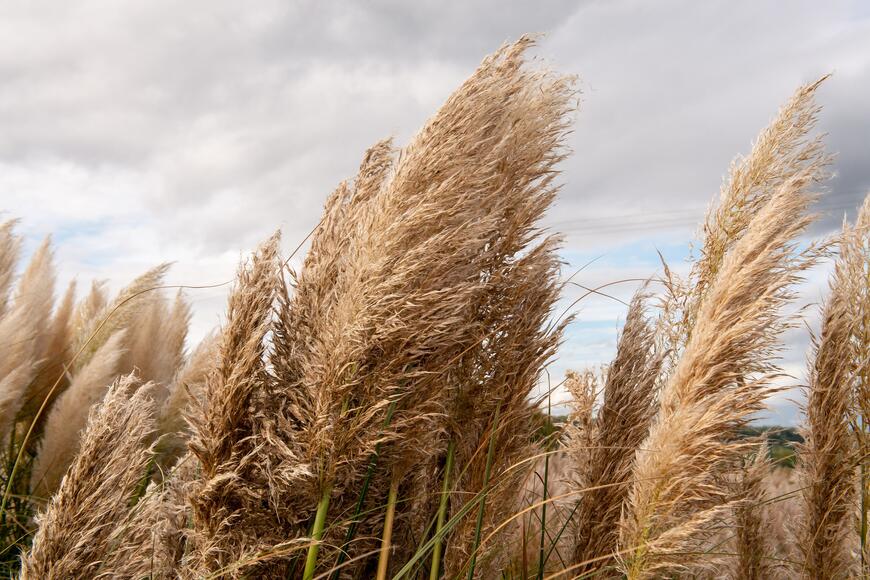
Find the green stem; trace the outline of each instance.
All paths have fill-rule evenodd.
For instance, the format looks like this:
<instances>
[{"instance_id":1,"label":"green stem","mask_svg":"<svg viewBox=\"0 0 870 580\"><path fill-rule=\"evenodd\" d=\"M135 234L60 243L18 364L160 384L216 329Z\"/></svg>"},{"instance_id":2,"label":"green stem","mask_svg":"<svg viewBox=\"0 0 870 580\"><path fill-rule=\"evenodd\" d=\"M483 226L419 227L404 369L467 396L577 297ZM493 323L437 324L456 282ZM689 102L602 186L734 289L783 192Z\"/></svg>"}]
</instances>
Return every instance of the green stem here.
<instances>
[{"instance_id":1,"label":"green stem","mask_svg":"<svg viewBox=\"0 0 870 580\"><path fill-rule=\"evenodd\" d=\"M344 542L339 553L330 580L337 580L339 576L341 567L347 558L348 548L355 535L360 519L369 488L374 475L377 464L380 448L380 444L376 444L374 452L370 458L365 479L356 504L354 515L348 528ZM390 423L396 407L396 401L392 401L388 408L383 427L387 428Z\"/></svg>"},{"instance_id":2,"label":"green stem","mask_svg":"<svg viewBox=\"0 0 870 580\"><path fill-rule=\"evenodd\" d=\"M303 575L303 580L313 580L315 572L320 543L322 536L326 519L332 487L331 485L326 485L321 498L318 503L312 535L312 543L308 549L306 563Z\"/></svg>"},{"instance_id":3,"label":"green stem","mask_svg":"<svg viewBox=\"0 0 870 580\"><path fill-rule=\"evenodd\" d=\"M389 490L388 497L387 509L382 537L382 541L378 564L376 580L386 580L388 566L391 547L391 539L396 505L398 492L398 478L394 478Z\"/></svg>"},{"instance_id":4,"label":"green stem","mask_svg":"<svg viewBox=\"0 0 870 580\"><path fill-rule=\"evenodd\" d=\"M432 562L430 570L430 580L438 580L442 548L442 536L441 532L444 526L448 506L450 483L450 476L452 471L455 443L451 440L448 447L443 479L442 494L440 501L435 532L436 542L433 549Z\"/></svg>"},{"instance_id":5,"label":"green stem","mask_svg":"<svg viewBox=\"0 0 870 580\"><path fill-rule=\"evenodd\" d=\"M440 533L440 538L442 538L461 522L486 496L489 491L488 488L482 490L478 493L468 502L459 509L458 512L449 519ZM439 538L438 534L428 540L394 576L392 580L400 580L411 573L414 569L430 551Z\"/></svg>"},{"instance_id":6,"label":"green stem","mask_svg":"<svg viewBox=\"0 0 870 580\"><path fill-rule=\"evenodd\" d=\"M579 501L575 502L574 506L555 537L552 538L550 547L546 555L545 560L546 562L552 554L552 553L556 548L558 542L563 534L569 523L571 523L573 517L579 507L580 503Z\"/></svg>"},{"instance_id":7,"label":"green stem","mask_svg":"<svg viewBox=\"0 0 870 580\"><path fill-rule=\"evenodd\" d=\"M477 558L477 552L480 544L485 506L485 495L480 502L477 517L475 532L475 537L469 571L467 576L468 580L473 579ZM500 407L498 407L495 414L491 431L484 476L483 488L488 489L492 462L494 454L495 444L500 411Z\"/></svg>"},{"instance_id":8,"label":"green stem","mask_svg":"<svg viewBox=\"0 0 870 580\"><path fill-rule=\"evenodd\" d=\"M147 492L148 486L151 481L154 470L154 466L156 465L156 455L152 455L149 460L144 474L136 488L133 495L130 499L130 503L131 507L144 497Z\"/></svg>"}]
</instances>

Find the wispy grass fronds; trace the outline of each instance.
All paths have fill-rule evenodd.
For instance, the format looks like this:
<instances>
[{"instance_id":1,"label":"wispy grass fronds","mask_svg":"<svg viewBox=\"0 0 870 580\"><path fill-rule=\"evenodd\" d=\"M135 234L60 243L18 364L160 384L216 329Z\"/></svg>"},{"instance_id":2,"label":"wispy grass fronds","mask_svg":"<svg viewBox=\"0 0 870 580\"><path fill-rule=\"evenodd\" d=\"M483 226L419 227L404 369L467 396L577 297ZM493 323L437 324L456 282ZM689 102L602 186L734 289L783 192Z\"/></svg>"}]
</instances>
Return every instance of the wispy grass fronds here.
<instances>
[{"instance_id":1,"label":"wispy grass fronds","mask_svg":"<svg viewBox=\"0 0 870 580\"><path fill-rule=\"evenodd\" d=\"M858 447L851 428L855 411L853 404L861 363L858 356L867 356L868 343L861 344L862 325L867 316L866 303L862 298L867 292L868 241L870 236L866 203L857 228L844 223L839 245L839 253L830 285L830 291L822 313L821 335L814 339L814 357L810 364L808 394L805 412L806 442L800 453L804 490L803 495L805 517L802 523L799 545L805 559L800 571L805 578L831 579L846 577L856 572L855 562L849 553L847 537L853 529Z\"/></svg>"},{"instance_id":2,"label":"wispy grass fronds","mask_svg":"<svg viewBox=\"0 0 870 580\"><path fill-rule=\"evenodd\" d=\"M192 544L185 562L193 574L208 575L282 541L282 527L268 507L268 458L254 442L259 423L268 420L263 414L265 401L260 399L269 380L265 366L265 338L271 327L271 314L277 287L277 234L261 246L249 264L240 268L237 285L229 297L227 318L220 337L216 365L206 381L205 399L193 416L193 433L189 447L201 464L201 477L192 484L189 496L193 517ZM237 574L253 572L236 569Z\"/></svg>"},{"instance_id":3,"label":"wispy grass fronds","mask_svg":"<svg viewBox=\"0 0 870 580\"><path fill-rule=\"evenodd\" d=\"M114 303L118 308L108 305L103 284L95 282L90 293L77 305L75 299L76 282L71 282L61 300L55 305L55 276L50 238L34 250L29 263L20 276L14 275L22 241L13 231L14 221L0 225L0 350L0 434L4 440L0 476L4 487L3 512L0 516L0 534L7 543L3 551L3 566L10 566L29 542L32 514L57 488L64 474L75 457L91 408L101 400L111 383L122 372L121 360L126 348L127 330L143 320L138 307L133 308L121 297ZM155 332L146 356L151 366L163 366L165 361L153 353L164 345ZM161 276L166 267L160 267L138 281L150 288ZM166 342L173 342L168 335L180 333L165 327L167 317L153 325L164 327ZM178 326L186 329L187 318L180 315ZM139 291L134 284L127 292L130 298ZM163 298L153 291L149 303ZM82 356L75 360L76 348L82 348ZM88 342L94 332L96 340Z\"/></svg>"},{"instance_id":4,"label":"wispy grass fronds","mask_svg":"<svg viewBox=\"0 0 870 580\"><path fill-rule=\"evenodd\" d=\"M42 580L97 577L101 566L111 549L109 539L116 528L127 516L132 495L146 470L151 454L146 442L152 432L154 406L146 389L137 389L136 378L129 376L118 381L111 387L102 404L91 412L81 445L81 450L64 478L58 491L38 518L39 528L34 538L32 548L22 559L22 578Z\"/></svg>"},{"instance_id":5,"label":"wispy grass fronds","mask_svg":"<svg viewBox=\"0 0 870 580\"><path fill-rule=\"evenodd\" d=\"M594 562L587 566L580 566L575 573L582 574L613 565L605 556L616 553L621 513L630 488L634 456L647 436L655 410L657 380L663 364L663 355L656 342L655 326L645 317L644 294L638 293L631 302L625 324L618 342L616 357L607 369L603 392L603 401L595 419L594 429L590 426L591 437L571 437L567 445L579 468L573 480L573 487L580 494L573 522L574 532L573 563ZM582 391L576 395L572 392L575 397L588 398Z\"/></svg>"},{"instance_id":6,"label":"wispy grass fronds","mask_svg":"<svg viewBox=\"0 0 870 580\"><path fill-rule=\"evenodd\" d=\"M842 258L847 264L849 274L856 282L852 289L854 293L851 297L853 315L857 320L857 327L852 341L855 384L853 430L858 436L860 466L859 502L860 510L859 536L861 548L861 560L862 574L870 577L870 193L865 199L856 219L854 228L842 242L845 248L841 253ZM864 283L859 282L863 273Z\"/></svg>"},{"instance_id":7,"label":"wispy grass fronds","mask_svg":"<svg viewBox=\"0 0 870 580\"><path fill-rule=\"evenodd\" d=\"M159 481L151 483L142 497L128 512L123 522L119 523L113 531L109 541L111 549L101 567L108 578L147 578L151 580L173 580L179 578L185 547L186 530L190 514L185 499L184 485L196 478L197 463L192 456L188 456Z\"/></svg>"},{"instance_id":8,"label":"wispy grass fronds","mask_svg":"<svg viewBox=\"0 0 870 580\"><path fill-rule=\"evenodd\" d=\"M366 427L375 429L376 440L383 436L381 427L386 406L381 404L383 397L372 397L362 389L354 389L360 380L357 374L366 370L366 354L378 356L377 339L364 324L374 324L369 318L355 320L361 310L378 298L366 295L378 281L374 272L368 280L358 269L383 267L386 261L372 257L370 248L350 250L372 218L368 203L385 188L384 181L390 171L395 153L389 141L383 141L367 151L354 184L342 183L327 201L323 217L313 236L311 246L298 276L292 273L293 291L286 285L282 287L275 330L274 349L271 361L277 379L273 409L276 418L273 428L283 431L283 437L297 448L292 452L299 455L296 466L285 483L287 489L279 509L295 511L299 520L313 516L326 488L333 489L334 471L339 466L347 470L337 491L341 492L356 478L359 461L367 461L376 450L358 436ZM356 271L360 279L359 294L351 286L355 284L346 268ZM350 260L360 260L364 264L350 264ZM402 321L397 318L395 322L400 329ZM352 501L350 490L346 501Z\"/></svg>"},{"instance_id":9,"label":"wispy grass fronds","mask_svg":"<svg viewBox=\"0 0 870 580\"><path fill-rule=\"evenodd\" d=\"M212 333L205 337L190 355L169 386L169 391L159 408L157 424L158 432L161 437L156 446L159 460L162 468L169 468L185 453L190 432L186 416L192 412L197 402L201 403L204 397L205 384L209 374L216 364L219 335Z\"/></svg>"},{"instance_id":10,"label":"wispy grass fronds","mask_svg":"<svg viewBox=\"0 0 870 580\"><path fill-rule=\"evenodd\" d=\"M563 387L571 395L571 411L569 417L569 424L565 429L566 438L570 445L574 463L580 471L585 471L588 465L590 450L596 439L597 433L596 411L598 406L598 397L601 393L601 387L597 373L591 369L580 372L569 370L566 374Z\"/></svg>"},{"instance_id":11,"label":"wispy grass fronds","mask_svg":"<svg viewBox=\"0 0 870 580\"><path fill-rule=\"evenodd\" d=\"M50 338L50 321L53 308L55 275L52 263L52 252L49 238L33 254L29 264L18 281L13 301L7 312L0 320L0 343L3 347L0 351L0 434L4 438L11 428L17 414L26 399L27 390L38 369Z\"/></svg>"},{"instance_id":12,"label":"wispy grass fronds","mask_svg":"<svg viewBox=\"0 0 870 580\"><path fill-rule=\"evenodd\" d=\"M557 238L539 239L538 222L555 197L557 166L566 153L563 146L574 95L571 80L524 64L524 53L533 42L526 37L488 58L471 78L453 95L431 126L458 124L455 132L466 131L477 170L468 171L478 179L491 179L475 189L486 194L472 201L479 211L487 211L487 222L479 219L485 243L473 265L481 288L470 312L471 342L452 363L452 370L444 376L449 387L447 431L439 446L439 463L443 465L448 441L455 442L455 464L463 471L453 488L451 513L458 513L464 502L483 490L489 437L495 437L494 459L491 468L492 479L504 484L487 496L481 534L486 537L520 504L522 483L527 475L522 468L507 472L508 467L540 451L533 420L540 411L528 399L541 377L541 369L552 355L561 335L561 323L553 327L546 326L559 291L558 280ZM443 564L448 578L466 570L471 558L477 522L467 517L453 530ZM476 562L478 576L492 574L503 544L502 536L482 546ZM496 409L500 409L500 424L497 433L490 428ZM513 486L505 478L515 478Z\"/></svg>"},{"instance_id":13,"label":"wispy grass fronds","mask_svg":"<svg viewBox=\"0 0 870 580\"><path fill-rule=\"evenodd\" d=\"M77 329L73 343L73 352L80 353L72 365L73 373L84 367L106 341L119 330L130 328L132 322L156 300L161 299L161 294L156 290L161 284L165 275L169 268L169 264L163 264L148 271L137 278L126 287L109 303L104 305L99 311L93 310L104 298L102 288L98 285L94 285L79 314L78 321L81 325Z\"/></svg>"},{"instance_id":14,"label":"wispy grass fronds","mask_svg":"<svg viewBox=\"0 0 870 580\"><path fill-rule=\"evenodd\" d=\"M736 504L734 516L736 556L736 565L733 571L733 577L737 579L754 580L762 580L774 577L774 573L778 567L771 545L771 531L767 513L769 497L767 487L767 480L771 473L772 464L770 460L768 446L766 441L759 444L753 456L745 459L739 474L737 485L737 497L740 501Z\"/></svg>"},{"instance_id":15,"label":"wispy grass fronds","mask_svg":"<svg viewBox=\"0 0 870 580\"><path fill-rule=\"evenodd\" d=\"M123 353L122 345L124 330L109 338L84 367L79 370L64 393L59 397L48 413L42 438L31 473L31 493L35 496L47 500L58 488L64 475L80 449L80 439L89 419L91 409L102 400L118 373L119 361ZM136 385L131 381L125 381L125 385Z\"/></svg>"},{"instance_id":16,"label":"wispy grass fronds","mask_svg":"<svg viewBox=\"0 0 870 580\"><path fill-rule=\"evenodd\" d=\"M367 151L353 183L342 183L328 199L299 275L291 271L292 291L285 279L279 291L279 304L273 341L274 351L270 360L277 380L269 396L272 400L270 412L274 418L262 435L265 440L282 439L288 448L275 450L273 484L274 511L285 516L285 536L292 537L314 534L305 563L305 573L313 577L319 561L335 561L334 550L320 551L323 533L330 535L329 545L344 545L345 528L327 517L330 508L355 529L365 519L371 519L370 501L379 500L374 469L362 470L368 474L360 490L351 486L369 441L359 436L361 428L353 418L358 412L369 427L383 423L385 408L363 391L351 395L343 381L357 382L356 372L364 370L366 346L360 340L367 332L353 323L354 311L371 300L362 294L350 296L349 280L343 277L344 266L353 259L371 260L349 249L368 225L366 216L371 198L381 193L396 154L389 140L378 143ZM334 494L334 469L347 470ZM346 550L358 547L355 541L342 550L342 560L353 560ZM377 452L377 441L364 461L369 462ZM372 343L370 354L376 357L377 345ZM346 459L349 446L352 450L350 464ZM377 429L377 437L383 436L383 429ZM375 285L374 278L364 283Z\"/></svg>"},{"instance_id":17,"label":"wispy grass fronds","mask_svg":"<svg viewBox=\"0 0 870 580\"><path fill-rule=\"evenodd\" d=\"M788 323L780 317L780 309L792 298L790 288L813 261L808 253L795 254L795 240L813 220L806 210L814 198L807 189L820 178L825 160L820 153L776 188L776 192L749 217L745 232L727 252L710 288L704 293L688 342L661 394L658 413L648 436L636 454L632 485L620 532L620 569L630 578L646 578L661 574L663 570L683 567L690 563L712 524L726 513L727 494L715 484L722 467L735 457L740 445L727 443L736 428L744 425L751 415L762 409L777 371L771 360L778 350L777 339Z\"/></svg>"},{"instance_id":18,"label":"wispy grass fronds","mask_svg":"<svg viewBox=\"0 0 870 580\"><path fill-rule=\"evenodd\" d=\"M568 124L564 117L571 94L568 80L525 67L522 55L531 42L525 39L487 59L397 157L386 142L370 150L353 185L342 185L330 200L293 294L282 311L273 365L288 399L286 415L304 454L298 477L283 499L311 518L324 490L331 489L330 513L351 513L373 449L381 443L377 475L370 490L372 506L384 501L392 474L402 474L395 527L419 539L437 506L437 490L425 490L425 498L404 498L419 466L442 463L448 441L440 433L462 419L443 420L460 396L474 399L471 390L489 393L485 404L472 412L474 422L461 428L471 437L460 444L464 458L471 458L501 397L511 401L510 415L520 426L532 407L526 400L541 367L538 358L551 355L551 342L536 335L544 325L539 312L550 307L556 269L555 242L531 249L535 223L554 197L554 166L564 154L559 148ZM513 436L504 436L504 453L495 456L506 465L514 460ZM380 529L383 511L361 524L361 529ZM395 401L395 412L387 430L382 427L385 411ZM488 387L480 384L485 365L494 377ZM340 524L331 531L339 544L344 533ZM472 368L481 375L471 380L462 375ZM417 545L417 541L396 538L403 547ZM360 541L354 549L364 553L372 547ZM494 359L517 355L516 360L506 364ZM483 463L467 471L480 476ZM422 516L408 526L411 512ZM521 428L511 435L523 439Z\"/></svg>"},{"instance_id":19,"label":"wispy grass fronds","mask_svg":"<svg viewBox=\"0 0 870 580\"><path fill-rule=\"evenodd\" d=\"M820 168L831 160L825 153L821 136L812 137L811 133L815 126L820 108L814 100L816 90L829 77L825 76L812 83L800 87L757 138L749 155L735 160L721 189L719 202L708 215L703 227L703 242L698 260L693 264L690 289L684 313L682 328L687 340L693 328L703 301L719 275L727 255L738 241L747 233L753 217L767 205L781 187L790 181L809 175L818 183L827 176Z\"/></svg>"},{"instance_id":20,"label":"wispy grass fronds","mask_svg":"<svg viewBox=\"0 0 870 580\"><path fill-rule=\"evenodd\" d=\"M189 305L180 291L171 306L160 291L150 293L138 312L131 316L128 334L126 341L127 351L122 367L126 369L135 369L142 380L151 381L163 387L165 392L184 361L184 347L191 314Z\"/></svg>"},{"instance_id":21,"label":"wispy grass fronds","mask_svg":"<svg viewBox=\"0 0 870 580\"><path fill-rule=\"evenodd\" d=\"M473 366L460 369L462 379L451 409L450 436L456 443L457 465L463 466L464 474L458 478L451 513L457 513L464 501L485 490L486 455L480 451L487 448L490 437L496 437L494 460L491 467L492 481L500 483L496 489L487 493L486 510L483 522L483 536L488 538L503 521L518 511L522 500L522 486L534 464L523 461L540 454L545 448L537 431L540 408L530 397L541 379L542 370L553 355L560 341L562 328L547 325L559 293L558 264L553 240L547 240L501 270L498 277L506 284L493 294L492 308L481 318L487 322L485 336L490 337L471 359L465 360ZM466 519L461 522L448 540L454 548L445 555L445 571L449 576L463 569L474 555L469 552L474 529L473 521ZM504 551L505 539L514 529L506 528L482 546L477 561L479 577L489 577L507 555ZM493 432L490 426L497 408L500 412L499 429Z\"/></svg>"},{"instance_id":22,"label":"wispy grass fronds","mask_svg":"<svg viewBox=\"0 0 870 580\"><path fill-rule=\"evenodd\" d=\"M37 372L27 391L22 407L19 412L18 420L33 418L42 404L47 397L49 406L68 385L67 371L72 357L71 346L72 335L71 322L75 306L75 297L76 285L74 280L69 285L63 298L57 307L50 324L44 350L41 354Z\"/></svg>"},{"instance_id":23,"label":"wispy grass fronds","mask_svg":"<svg viewBox=\"0 0 870 580\"><path fill-rule=\"evenodd\" d=\"M825 177L828 158L812 131L819 108L812 101L821 80L801 88L758 139L748 157L736 161L704 225L700 256L684 281L664 266L664 292L655 321L649 314L647 288L634 295L611 363L599 372L569 373L564 385L575 400L567 425L552 417L548 369L571 317L553 312L562 288L559 239L540 225L556 194L575 95L572 81L528 60L532 40L525 37L487 57L403 150L386 139L367 151L356 175L331 194L298 274L281 258L277 233L240 266L223 328L188 355L185 344L192 311L181 293L173 302L160 291L166 264L147 272L111 299L99 282L76 304L74 284L55 305L51 247L42 245L20 277L16 275L21 242L10 221L0 226L0 482L5 486L0 524L0 575L41 578L375 578L624 577L630 580L679 576L769 578L783 571L782 561L800 561L791 572L822 579L858 575L870 526L870 425L870 196L853 227L845 225L810 374L806 446L800 458L801 490L790 475L771 477L767 447L745 437L747 423L777 390L779 338L797 319L783 314L796 283L823 252L799 239L812 221L813 187ZM803 502L799 556L782 530Z\"/></svg>"},{"instance_id":24,"label":"wispy grass fronds","mask_svg":"<svg viewBox=\"0 0 870 580\"><path fill-rule=\"evenodd\" d=\"M13 282L15 273L15 267L19 259L21 244L21 238L14 233L14 229L17 222L14 220L9 220L0 224L0 317L4 316L8 307L9 297Z\"/></svg>"},{"instance_id":25,"label":"wispy grass fronds","mask_svg":"<svg viewBox=\"0 0 870 580\"><path fill-rule=\"evenodd\" d=\"M104 312L109 300L108 294L105 281L92 281L89 292L77 303L71 322L72 334L76 343L87 339L86 331L88 327L97 326L94 322L97 317L100 313ZM75 337L84 337L83 339Z\"/></svg>"}]
</instances>

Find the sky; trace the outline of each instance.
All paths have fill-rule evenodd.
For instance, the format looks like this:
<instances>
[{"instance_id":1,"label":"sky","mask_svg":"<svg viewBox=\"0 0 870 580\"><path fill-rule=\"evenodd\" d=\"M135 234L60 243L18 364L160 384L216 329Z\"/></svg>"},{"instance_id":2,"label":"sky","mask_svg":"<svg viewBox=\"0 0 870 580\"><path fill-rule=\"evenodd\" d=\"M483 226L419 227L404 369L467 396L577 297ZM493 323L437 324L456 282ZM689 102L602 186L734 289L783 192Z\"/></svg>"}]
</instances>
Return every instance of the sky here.
<instances>
[{"instance_id":1,"label":"sky","mask_svg":"<svg viewBox=\"0 0 870 580\"><path fill-rule=\"evenodd\" d=\"M563 73L577 75L580 103L569 144L574 153L562 166L563 189L545 225L564 234L565 276L585 266L574 279L587 287L660 273L659 252L678 273L688 270L689 246L735 155L749 151L753 139L800 84L834 73L817 94L823 109L819 127L836 156L834 175L818 208L825 214L811 232L815 237L833 233L870 190L870 4L865 2L685 1L370 1L366 3L270 0L242 5L222 0L22 2L0 2L0 219L16 217L30 251L49 233L56 243L60 281L106 279L117 289L158 262L174 261L168 283L202 286L230 281L240 257L279 227L287 250L294 248L318 222L324 199L340 180L352 177L366 147L389 135L404 144L488 53L527 32L543 35L533 55ZM569 369L601 364L611 359L626 306L613 298L589 297L577 304L577 318L549 372L555 382ZM194 308L193 341L220 323L228 286L186 291ZM809 339L808 328L800 327L784 336L783 368L801 383ZM810 272L797 306L817 304L825 294L827 267ZM790 425L799 419L791 391L774 399L769 421ZM627 301L639 283L626 281L607 288L614 297ZM576 287L563 298L566 307L578 294Z\"/></svg>"}]
</instances>

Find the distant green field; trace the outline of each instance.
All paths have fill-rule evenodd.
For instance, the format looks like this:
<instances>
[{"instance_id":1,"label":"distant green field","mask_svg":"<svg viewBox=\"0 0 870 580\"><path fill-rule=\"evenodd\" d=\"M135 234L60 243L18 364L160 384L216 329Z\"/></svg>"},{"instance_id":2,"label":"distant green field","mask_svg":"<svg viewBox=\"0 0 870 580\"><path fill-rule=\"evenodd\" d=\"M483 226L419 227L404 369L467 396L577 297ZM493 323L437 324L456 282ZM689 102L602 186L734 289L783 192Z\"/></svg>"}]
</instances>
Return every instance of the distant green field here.
<instances>
[{"instance_id":1,"label":"distant green field","mask_svg":"<svg viewBox=\"0 0 870 580\"><path fill-rule=\"evenodd\" d=\"M773 426L759 426L757 427L748 427L740 430L738 435L742 438L756 438L766 434L769 450L769 455L776 465L788 468L794 468L796 459L795 446L805 441L796 428ZM553 416L548 422L546 416L540 416L541 424L539 432L542 437L550 436L557 429L562 427L569 418L564 415Z\"/></svg>"},{"instance_id":2,"label":"distant green field","mask_svg":"<svg viewBox=\"0 0 870 580\"><path fill-rule=\"evenodd\" d=\"M772 460L779 466L792 468L795 464L795 445L803 443L804 439L796 429L787 427L773 426L746 427L740 431L740 435L744 437L758 437L766 434L769 447L769 454Z\"/></svg>"}]
</instances>

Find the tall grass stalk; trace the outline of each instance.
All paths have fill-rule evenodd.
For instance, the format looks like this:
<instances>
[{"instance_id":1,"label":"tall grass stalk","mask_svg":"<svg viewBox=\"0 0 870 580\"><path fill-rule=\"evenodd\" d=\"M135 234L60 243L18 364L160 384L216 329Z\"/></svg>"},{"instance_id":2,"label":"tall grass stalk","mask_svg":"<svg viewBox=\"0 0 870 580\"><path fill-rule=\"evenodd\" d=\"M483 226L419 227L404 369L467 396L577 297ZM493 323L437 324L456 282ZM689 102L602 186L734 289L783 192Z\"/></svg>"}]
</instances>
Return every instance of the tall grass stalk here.
<instances>
[{"instance_id":1,"label":"tall grass stalk","mask_svg":"<svg viewBox=\"0 0 870 580\"><path fill-rule=\"evenodd\" d=\"M541 529L539 547L538 580L542 580L547 562L547 555L545 555L545 544L547 533L547 502L549 483L550 453L549 452L553 438L548 437L545 449L544 468L541 515L540 520ZM552 390L548 384L547 399L547 418L548 424L552 419L552 409L551 405L552 397Z\"/></svg>"},{"instance_id":2,"label":"tall grass stalk","mask_svg":"<svg viewBox=\"0 0 870 580\"><path fill-rule=\"evenodd\" d=\"M252 458L260 453L266 454L279 444L273 438L257 437L269 432L273 424L266 410L272 405L270 376L266 368L266 337L272 329L272 310L277 291L277 256L278 236L274 235L261 246L250 261L239 267L237 284L228 298L228 315L219 342L215 365L206 382L204 400L198 402L191 412L192 434L188 446L202 469L189 486L187 500L192 512L192 527L185 561L192 573L207 576L231 564L248 559L251 553L266 553L288 540L282 529L282 519L270 506L270 484L274 479L270 463ZM262 558L251 564L252 569L241 568L238 573L255 575L262 569L275 573L266 559ZM276 556L278 568L286 565L283 556Z\"/></svg>"},{"instance_id":3,"label":"tall grass stalk","mask_svg":"<svg viewBox=\"0 0 870 580\"><path fill-rule=\"evenodd\" d=\"M338 576L338 571L347 558L347 551L356 534L356 532L371 483L375 474L380 445L377 445L368 465L366 476L363 482L354 510L353 517L347 531L345 538L338 555L335 566L336 570L331 577L332 580L337 580ZM394 400L387 409L387 415L384 421L385 430L389 425L396 407L396 403Z\"/></svg>"},{"instance_id":4,"label":"tall grass stalk","mask_svg":"<svg viewBox=\"0 0 870 580\"><path fill-rule=\"evenodd\" d=\"M772 577L776 569L772 552L769 523L766 511L768 499L766 484L770 474L771 464L768 445L765 441L758 445L753 457L745 459L739 477L737 494L740 501L735 508L735 527L737 559L733 577L749 580L761 580Z\"/></svg>"},{"instance_id":5,"label":"tall grass stalk","mask_svg":"<svg viewBox=\"0 0 870 580\"><path fill-rule=\"evenodd\" d=\"M438 541L442 541L453 530L477 507L483 502L492 489L489 487L478 491L470 500L466 501L448 521L444 525L440 533L434 535L415 552L393 577L393 580L399 580L411 574L414 570L430 552Z\"/></svg>"},{"instance_id":6,"label":"tall grass stalk","mask_svg":"<svg viewBox=\"0 0 870 580\"><path fill-rule=\"evenodd\" d=\"M32 549L22 561L22 578L33 580L96 577L102 572L101 566L113 549L112 534L124 521L130 507L130 500L151 457L151 451L146 442L153 429L154 404L147 389L131 389L137 382L134 377L127 377L111 385L104 404L91 411L82 442L82 453L78 454L58 491L40 517L41 521Z\"/></svg>"},{"instance_id":7,"label":"tall grass stalk","mask_svg":"<svg viewBox=\"0 0 870 580\"><path fill-rule=\"evenodd\" d=\"M859 486L861 512L860 517L861 571L865 576L870 577L870 558L868 542L868 521L870 514L870 471L868 465L870 454L870 194L868 194L857 216L851 238L843 241L849 245L847 251L849 264L856 281L863 278L863 283L856 283L853 287L852 305L857 324L855 335L851 342L855 351L852 355L855 367L855 390L854 430L858 436L860 481Z\"/></svg>"},{"instance_id":8,"label":"tall grass stalk","mask_svg":"<svg viewBox=\"0 0 870 580\"><path fill-rule=\"evenodd\" d=\"M441 556L443 547L442 532L446 518L447 511L449 503L449 497L451 477L453 466L455 445L452 440L448 446L447 454L443 473L442 494L439 504L435 534L436 542L433 548L431 565L430 570L430 580L438 580L440 573Z\"/></svg>"},{"instance_id":9,"label":"tall grass stalk","mask_svg":"<svg viewBox=\"0 0 870 580\"><path fill-rule=\"evenodd\" d=\"M572 373L565 380L576 404L566 426L555 426L552 400L533 397L571 317L553 315L562 290L558 238L541 225L555 197L575 95L572 80L527 63L528 37L489 56L403 150L384 140L367 151L356 175L330 194L299 273L280 258L277 234L239 268L222 331L190 356L185 353L190 307L152 292L167 267L151 269L112 300L99 283L77 303L72 285L56 304L51 248L43 243L15 284L20 243L9 223L0 225L0 479L6 485L0 512L0 575L35 578L378 578L484 578L622 575L629 580L731 574L747 578L766 578L791 557L784 548L772 557L767 519L802 520L795 574L826 580L867 571L870 433L870 196L853 227L846 224L810 372L806 446L799 459L803 489L767 493L774 480L762 447L737 483L735 476L753 445L741 432L777 389L779 338L795 319L782 313L803 273L822 253L797 241L814 218L808 213L828 160L819 138L808 137L819 110L812 99L820 81L801 88L757 140L747 158L736 161L704 226L701 253L685 283L665 268L666 293L657 322L646 314L647 285L632 299L613 362L602 372ZM152 384L116 376L136 367ZM52 496L36 518L37 494ZM30 549L26 532L37 526Z\"/></svg>"},{"instance_id":10,"label":"tall grass stalk","mask_svg":"<svg viewBox=\"0 0 870 580\"><path fill-rule=\"evenodd\" d=\"M394 479L390 486L388 494L385 517L378 563L376 580L386 580L387 573L392 545L392 536L398 493L398 480Z\"/></svg>"},{"instance_id":11,"label":"tall grass stalk","mask_svg":"<svg viewBox=\"0 0 870 580\"><path fill-rule=\"evenodd\" d=\"M632 465L637 451L647 436L656 410L657 383L660 379L665 352L657 343L656 328L646 316L645 293L641 290L631 301L625 323L619 337L616 356L604 373L603 400L596 416L591 418L593 404L598 393L594 384L584 385L583 375L569 375L566 385L573 395L575 410L571 424L566 428L566 450L571 460L574 473L569 483L579 496L575 506L576 516L572 519L573 561L579 574L613 565L613 558L608 559L617 549L619 523L632 482ZM592 560L595 564L584 567L580 563Z\"/></svg>"},{"instance_id":12,"label":"tall grass stalk","mask_svg":"<svg viewBox=\"0 0 870 580\"><path fill-rule=\"evenodd\" d=\"M311 533L311 544L308 548L303 576L303 580L312 580L314 576L316 568L321 539L324 531L330 500L331 490L331 486L327 485L322 492L321 498L318 504L316 514Z\"/></svg>"},{"instance_id":13,"label":"tall grass stalk","mask_svg":"<svg viewBox=\"0 0 870 580\"><path fill-rule=\"evenodd\" d=\"M711 529L730 513L728 495L718 483L722 473L741 454L744 445L733 440L734 432L765 406L765 400L773 391L772 382L778 371L773 361L780 347L779 337L792 321L781 316L781 309L793 299L792 288L818 256L814 248L800 253L794 248L797 239L815 219L807 211L816 196L810 190L822 177L827 159L821 150L815 150L815 156L808 159L787 157L765 162L784 164L786 179L777 181L772 195L761 204L759 210L746 218L745 232L726 251L708 289L702 294L689 338L661 393L657 415L646 439L636 453L633 471L633 483L622 520L620 543L620 569L630 580L653 577L684 567L700 558Z\"/></svg>"},{"instance_id":14,"label":"tall grass stalk","mask_svg":"<svg viewBox=\"0 0 870 580\"><path fill-rule=\"evenodd\" d=\"M480 498L474 535L474 540L471 551L471 559L467 576L468 580L472 580L474 576L480 544L482 531L484 514L486 509L486 495ZM489 446L487 453L486 464L483 481L483 489L485 490L489 487L489 482L498 433L501 407L498 407L495 412L490 432Z\"/></svg>"},{"instance_id":15,"label":"tall grass stalk","mask_svg":"<svg viewBox=\"0 0 870 580\"><path fill-rule=\"evenodd\" d=\"M855 500L863 485L855 486L855 479L859 474L858 463L867 460L860 454L868 450L854 421L854 417L867 409L860 409L864 385L860 384L860 371L870 355L870 346L862 337L862 326L870 301L865 300L868 291L866 286L870 252L870 196L868 196L854 227L844 222L828 298L823 307L821 333L814 341L814 356L810 363L808 392L805 413L806 442L800 454L804 513L798 544L805 560L798 572L804 577L824 580L849 576L856 573L848 540L851 534Z\"/></svg>"}]
</instances>

